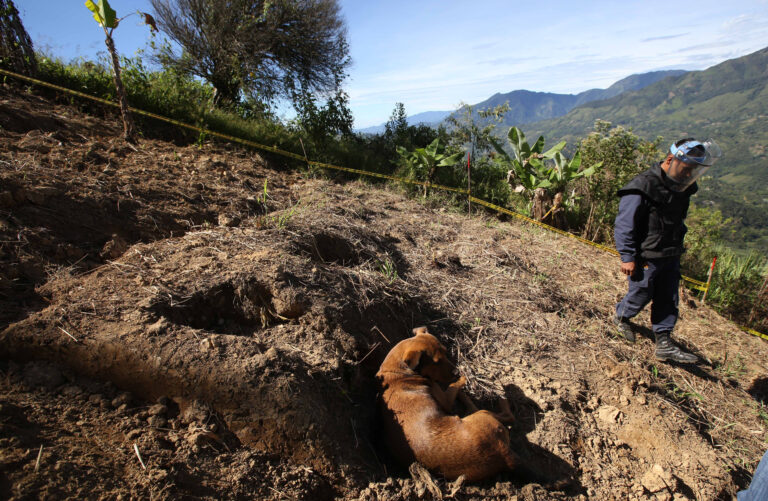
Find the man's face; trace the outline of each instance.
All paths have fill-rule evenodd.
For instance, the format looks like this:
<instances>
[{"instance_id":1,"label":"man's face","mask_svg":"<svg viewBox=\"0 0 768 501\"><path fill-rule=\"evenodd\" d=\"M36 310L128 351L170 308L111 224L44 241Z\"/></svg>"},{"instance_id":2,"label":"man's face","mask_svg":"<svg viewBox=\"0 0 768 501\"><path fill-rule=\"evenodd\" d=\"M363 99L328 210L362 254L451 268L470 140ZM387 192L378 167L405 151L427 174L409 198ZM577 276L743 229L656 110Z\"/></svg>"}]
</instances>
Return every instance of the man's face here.
<instances>
[{"instance_id":1,"label":"man's face","mask_svg":"<svg viewBox=\"0 0 768 501\"><path fill-rule=\"evenodd\" d=\"M698 164L689 164L673 158L669 164L669 166L666 172L669 177L679 183L685 183L693 174Z\"/></svg>"}]
</instances>

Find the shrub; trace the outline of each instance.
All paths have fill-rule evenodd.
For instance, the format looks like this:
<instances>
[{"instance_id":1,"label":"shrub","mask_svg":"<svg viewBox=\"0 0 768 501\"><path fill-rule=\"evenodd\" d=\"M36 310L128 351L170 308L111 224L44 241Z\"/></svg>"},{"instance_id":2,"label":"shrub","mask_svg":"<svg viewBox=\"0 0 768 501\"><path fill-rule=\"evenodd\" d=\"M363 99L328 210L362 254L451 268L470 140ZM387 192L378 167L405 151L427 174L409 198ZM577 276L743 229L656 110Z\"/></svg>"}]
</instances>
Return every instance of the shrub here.
<instances>
[{"instance_id":1,"label":"shrub","mask_svg":"<svg viewBox=\"0 0 768 501\"><path fill-rule=\"evenodd\" d=\"M590 165L602 162L602 167L591 177L580 182L578 189L583 195L578 208L578 224L584 237L594 241L612 242L614 221L617 214L619 200L615 193L636 175L650 167L653 162L660 160L659 146L661 138L651 141L642 140L630 130L619 127L612 127L610 122L599 120L595 123L593 132L579 143L583 163Z\"/></svg>"}]
</instances>

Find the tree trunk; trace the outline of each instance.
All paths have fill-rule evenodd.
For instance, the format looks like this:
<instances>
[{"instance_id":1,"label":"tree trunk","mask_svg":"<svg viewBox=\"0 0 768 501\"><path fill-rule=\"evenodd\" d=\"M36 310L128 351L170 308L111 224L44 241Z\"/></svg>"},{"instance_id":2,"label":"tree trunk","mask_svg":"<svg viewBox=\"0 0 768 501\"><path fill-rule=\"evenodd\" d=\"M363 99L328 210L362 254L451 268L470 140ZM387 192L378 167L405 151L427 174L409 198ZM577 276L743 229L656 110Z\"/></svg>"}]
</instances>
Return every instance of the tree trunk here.
<instances>
[{"instance_id":1,"label":"tree trunk","mask_svg":"<svg viewBox=\"0 0 768 501\"><path fill-rule=\"evenodd\" d=\"M136 128L129 108L127 99L120 75L120 69L119 60L111 34L106 33L106 44L112 59L114 84L116 89L116 93L119 101L124 128L124 138L128 143L136 144Z\"/></svg>"},{"instance_id":2,"label":"tree trunk","mask_svg":"<svg viewBox=\"0 0 768 501\"><path fill-rule=\"evenodd\" d=\"M568 227L563 200L563 194L559 192L555 194L552 207L549 212L548 224L556 228L567 231Z\"/></svg>"},{"instance_id":3,"label":"tree trunk","mask_svg":"<svg viewBox=\"0 0 768 501\"><path fill-rule=\"evenodd\" d=\"M431 167L428 173L427 180L426 180L428 184L431 184L436 173L437 166L436 165ZM427 197L429 192L429 188L428 186L424 186L424 195L425 199Z\"/></svg>"},{"instance_id":4,"label":"tree trunk","mask_svg":"<svg viewBox=\"0 0 768 501\"><path fill-rule=\"evenodd\" d=\"M542 221L547 213L548 208L551 206L552 199L546 189L542 188L536 188L534 194L531 213L533 218L538 221Z\"/></svg>"}]
</instances>

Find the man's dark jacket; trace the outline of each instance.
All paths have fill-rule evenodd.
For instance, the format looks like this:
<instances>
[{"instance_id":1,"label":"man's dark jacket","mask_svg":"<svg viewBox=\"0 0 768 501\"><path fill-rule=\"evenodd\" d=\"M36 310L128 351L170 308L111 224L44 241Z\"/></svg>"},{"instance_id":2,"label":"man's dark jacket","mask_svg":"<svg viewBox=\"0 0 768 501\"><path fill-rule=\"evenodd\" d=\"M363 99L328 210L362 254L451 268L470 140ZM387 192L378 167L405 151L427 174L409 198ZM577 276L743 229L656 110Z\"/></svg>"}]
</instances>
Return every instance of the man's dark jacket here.
<instances>
[{"instance_id":1,"label":"man's dark jacket","mask_svg":"<svg viewBox=\"0 0 768 501\"><path fill-rule=\"evenodd\" d=\"M635 193L643 196L644 208L647 212L647 226L634 228L636 241L640 242L639 255L645 259L653 259L681 255L684 251L683 240L687 229L684 224L684 220L687 215L690 198L698 189L696 182L682 192L672 190L666 185L670 182L661 168L661 164L657 163L648 170L638 175L617 192L620 197L626 195Z\"/></svg>"}]
</instances>

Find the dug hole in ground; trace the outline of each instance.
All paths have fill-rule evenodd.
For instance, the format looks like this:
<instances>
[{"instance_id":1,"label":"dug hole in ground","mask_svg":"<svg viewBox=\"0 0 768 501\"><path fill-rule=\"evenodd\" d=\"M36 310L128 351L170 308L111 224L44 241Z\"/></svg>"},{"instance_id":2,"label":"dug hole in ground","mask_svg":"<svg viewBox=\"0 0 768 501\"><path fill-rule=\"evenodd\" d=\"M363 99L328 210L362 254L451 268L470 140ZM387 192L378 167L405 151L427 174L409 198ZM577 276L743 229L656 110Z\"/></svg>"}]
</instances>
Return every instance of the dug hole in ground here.
<instances>
[{"instance_id":1,"label":"dug hole in ground","mask_svg":"<svg viewBox=\"0 0 768 501\"><path fill-rule=\"evenodd\" d=\"M0 497L7 499L114 498L291 499L413 499L451 496L457 499L731 499L748 481L766 446L768 383L766 345L689 296L683 301L676 337L709 362L697 368L657 363L646 311L637 319L641 330L637 345L628 345L612 336L611 309L626 289L615 257L544 230L482 213L470 218L433 200L411 199L396 189L323 179L285 167L282 160L224 144L193 145L166 132L167 140L144 138L135 149L121 142L117 117L96 109L89 113L9 85L0 89ZM481 407L492 408L502 395L509 399L518 421L509 429L514 448L531 466L576 480L566 491L550 491L505 474L479 485L459 485L411 474L388 457L377 426L375 371L390 348L422 324L442 340L468 381L467 389Z\"/></svg>"}]
</instances>

